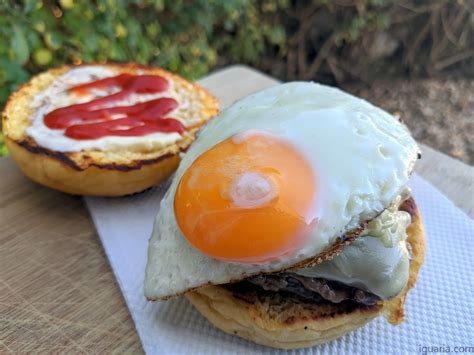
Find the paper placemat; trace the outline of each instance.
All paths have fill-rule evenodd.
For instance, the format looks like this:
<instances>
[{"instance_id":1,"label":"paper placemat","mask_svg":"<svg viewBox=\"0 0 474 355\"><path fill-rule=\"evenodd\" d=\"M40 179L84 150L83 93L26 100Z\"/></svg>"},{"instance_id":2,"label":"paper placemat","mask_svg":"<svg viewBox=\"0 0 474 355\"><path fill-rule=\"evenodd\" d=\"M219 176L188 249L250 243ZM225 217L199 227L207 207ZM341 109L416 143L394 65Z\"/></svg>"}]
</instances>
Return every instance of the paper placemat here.
<instances>
[{"instance_id":1,"label":"paper placemat","mask_svg":"<svg viewBox=\"0 0 474 355\"><path fill-rule=\"evenodd\" d=\"M416 287L409 292L406 303L406 320L401 326L391 326L381 317L373 321L366 326L335 341L323 345L291 352L297 354L356 353L415 353L433 350L437 347L454 352L456 347L474 347L474 264L473 260L474 222L460 210L447 198L421 177L413 176L410 185L424 220L427 245L425 263L422 267ZM235 336L228 335L215 328L192 307L183 297L165 302L148 303L143 294L143 284L147 253L148 241L160 202L166 188L166 184L135 196L114 199L98 198L85 198L86 202L111 265L130 311L146 354L198 353L208 354L237 353L287 353L256 345Z\"/></svg>"}]
</instances>

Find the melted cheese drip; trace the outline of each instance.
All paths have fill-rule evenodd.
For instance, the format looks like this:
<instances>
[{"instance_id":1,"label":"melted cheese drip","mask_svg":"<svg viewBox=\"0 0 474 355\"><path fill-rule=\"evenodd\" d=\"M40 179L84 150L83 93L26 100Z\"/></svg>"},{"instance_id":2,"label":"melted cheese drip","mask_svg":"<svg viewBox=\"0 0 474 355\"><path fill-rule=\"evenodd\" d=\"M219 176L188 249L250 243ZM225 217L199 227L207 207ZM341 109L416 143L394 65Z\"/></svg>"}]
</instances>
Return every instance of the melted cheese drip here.
<instances>
[{"instance_id":1,"label":"melted cheese drip","mask_svg":"<svg viewBox=\"0 0 474 355\"><path fill-rule=\"evenodd\" d=\"M369 223L364 235L360 237L350 245L345 247L339 255L330 261L312 267L299 270L295 273L307 277L322 278L335 281L371 292L383 299L389 299L394 297L402 291L408 281L409 273L410 255L406 244L407 235L406 230L411 222L410 215L406 212L398 210L399 201L403 200L399 197L395 204Z\"/></svg>"}]
</instances>

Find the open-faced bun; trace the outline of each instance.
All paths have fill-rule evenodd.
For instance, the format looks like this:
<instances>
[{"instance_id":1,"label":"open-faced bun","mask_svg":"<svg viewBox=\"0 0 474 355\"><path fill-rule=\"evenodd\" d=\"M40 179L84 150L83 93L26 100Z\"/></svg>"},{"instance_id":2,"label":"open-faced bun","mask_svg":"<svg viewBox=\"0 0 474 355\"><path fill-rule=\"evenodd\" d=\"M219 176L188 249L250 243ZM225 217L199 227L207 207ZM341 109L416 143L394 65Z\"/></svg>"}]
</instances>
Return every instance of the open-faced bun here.
<instances>
[{"instance_id":1,"label":"open-faced bun","mask_svg":"<svg viewBox=\"0 0 474 355\"><path fill-rule=\"evenodd\" d=\"M60 77L71 70L82 67L68 66L49 70L34 77L17 91L11 95L3 113L3 128L6 144L12 157L27 176L38 183L70 194L104 196L119 196L140 192L166 179L176 168L180 159L179 154L187 149L194 139L200 126L206 122L218 112L218 101L203 88L163 69L139 66L134 64L106 64L92 66L104 68L117 75L122 73L159 75L172 83L176 99L183 108L180 113L186 127L179 139L170 144L149 145L142 149L86 149L75 151L56 150L41 145L27 132L32 123L32 117L35 109L31 105L36 96L40 95ZM186 125L188 118L193 124Z\"/></svg>"}]
</instances>

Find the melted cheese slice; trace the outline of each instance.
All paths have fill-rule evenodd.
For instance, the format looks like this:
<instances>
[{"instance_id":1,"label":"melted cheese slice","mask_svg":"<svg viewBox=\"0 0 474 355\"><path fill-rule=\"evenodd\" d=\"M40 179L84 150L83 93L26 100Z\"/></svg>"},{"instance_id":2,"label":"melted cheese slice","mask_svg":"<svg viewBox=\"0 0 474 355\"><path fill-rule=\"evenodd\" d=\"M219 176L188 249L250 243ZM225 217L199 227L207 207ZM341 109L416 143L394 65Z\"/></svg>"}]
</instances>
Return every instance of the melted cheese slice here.
<instances>
[{"instance_id":1,"label":"melted cheese slice","mask_svg":"<svg viewBox=\"0 0 474 355\"><path fill-rule=\"evenodd\" d=\"M406 230L411 222L410 215L406 212L397 210L399 206L395 205L385 211L379 216L370 222L365 233L350 245L345 247L339 255L330 261L312 267L299 270L295 273L306 277L319 278L336 281L371 292L383 299L393 298L403 290L409 278L410 255L406 243L407 235Z\"/></svg>"}]
</instances>

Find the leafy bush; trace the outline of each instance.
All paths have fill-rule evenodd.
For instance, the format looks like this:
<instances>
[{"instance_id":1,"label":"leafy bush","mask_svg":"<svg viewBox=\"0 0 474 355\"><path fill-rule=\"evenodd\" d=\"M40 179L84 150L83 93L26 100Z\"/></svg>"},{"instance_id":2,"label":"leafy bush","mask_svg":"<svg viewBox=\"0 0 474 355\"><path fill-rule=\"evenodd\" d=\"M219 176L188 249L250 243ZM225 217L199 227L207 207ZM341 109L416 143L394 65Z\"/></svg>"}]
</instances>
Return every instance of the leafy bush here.
<instances>
[{"instance_id":1,"label":"leafy bush","mask_svg":"<svg viewBox=\"0 0 474 355\"><path fill-rule=\"evenodd\" d=\"M14 2L1 2L0 7L0 106L4 103L10 92L36 72L65 63L100 62L135 62L161 66L191 79L204 75L211 68L216 65L219 51L227 53L237 60L254 63L270 44L283 47L285 42L284 29L280 26L262 22L255 2L248 0L214 1L200 0L195 1L157 0L59 0L57 5L50 1L28 0L21 5ZM270 13L278 10L280 1L270 1L264 13Z\"/></svg>"},{"instance_id":2,"label":"leafy bush","mask_svg":"<svg viewBox=\"0 0 474 355\"><path fill-rule=\"evenodd\" d=\"M474 12L465 1L432 0L314 0L310 1L266 0L62 0L55 1L27 0L22 1L0 0L0 110L10 93L35 73L65 63L108 62L133 62L161 66L191 79L202 76L214 67L237 62L250 64L283 79L315 80L335 84L354 79L366 83L382 76L433 76L456 72L461 76L474 76Z\"/></svg>"},{"instance_id":3,"label":"leafy bush","mask_svg":"<svg viewBox=\"0 0 474 355\"><path fill-rule=\"evenodd\" d=\"M284 47L285 39L284 30L280 25L271 23L271 15L268 21L262 21L260 13L272 14L285 5L286 1L264 1L258 4L250 0L211 1L203 0L192 1L178 0L60 0L56 3L50 1L29 0L22 2L10 1L0 2L0 110L11 92L37 72L65 63L108 62L133 62L161 66L191 79L199 78L217 64L219 52L224 53L235 60L255 64L268 46ZM0 156L2 145L0 141Z\"/></svg>"}]
</instances>

